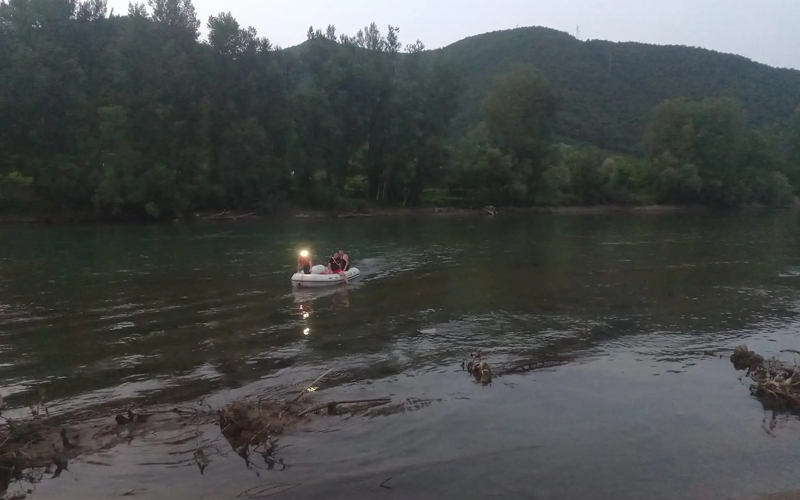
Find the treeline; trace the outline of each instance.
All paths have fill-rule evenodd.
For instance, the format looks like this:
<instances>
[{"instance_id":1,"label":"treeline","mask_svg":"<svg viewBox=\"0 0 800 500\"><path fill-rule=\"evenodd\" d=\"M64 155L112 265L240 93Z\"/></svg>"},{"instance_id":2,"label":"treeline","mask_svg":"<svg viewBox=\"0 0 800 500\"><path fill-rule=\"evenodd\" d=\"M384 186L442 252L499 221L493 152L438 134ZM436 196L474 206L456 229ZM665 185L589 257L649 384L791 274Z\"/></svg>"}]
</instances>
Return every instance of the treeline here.
<instances>
[{"instance_id":1,"label":"treeline","mask_svg":"<svg viewBox=\"0 0 800 500\"><path fill-rule=\"evenodd\" d=\"M537 74L527 69L519 69L499 78L481 105L484 121L472 126L458 145L449 180L451 192L458 192L485 203L526 205L671 204L691 204L727 207L755 204L778 206L792 203L800 187L800 106L795 112L790 126L775 125L752 127L738 100L729 98L710 98L700 101L690 101L682 98L667 100L655 108L644 133L646 153L643 157L617 154L588 145L556 143L552 141L553 117L557 108L552 92Z\"/></svg>"},{"instance_id":2,"label":"treeline","mask_svg":"<svg viewBox=\"0 0 800 500\"><path fill-rule=\"evenodd\" d=\"M126 15L109 14L104 0L8 0L0 3L0 187L0 204L15 210L28 203L52 213L79 212L119 218L182 217L197 211L230 209L266 213L287 205L347 211L373 204L522 205L681 203L737 205L751 202L781 204L791 201L800 182L800 111L793 127L751 128L741 107L733 100L669 101L656 108L646 134L647 154L641 158L614 154L588 145L555 143L553 129L561 104L550 86L535 70L523 66L501 76L482 101L480 117L464 132L450 124L459 111L464 88L460 74L444 57L432 57L421 42L403 46L395 26L383 33L373 24L353 35L338 34L332 25L325 30L309 29L307 43L284 51L225 13L207 19L207 40L199 40L200 21L190 0L149 0L148 5L131 3Z\"/></svg>"},{"instance_id":3,"label":"treeline","mask_svg":"<svg viewBox=\"0 0 800 500\"><path fill-rule=\"evenodd\" d=\"M403 46L394 26L384 35L374 24L352 36L337 36L334 26L324 31L309 29L307 44L285 52L224 13L207 19L208 41L199 41L200 23L190 0L149 0L149 5L130 4L127 16L108 15L105 0L11 0L0 4L0 168L7 199L14 185L29 183L35 201L54 211L93 212L113 216L183 217L195 210L229 209L268 212L287 204L333 209L367 201L417 203L425 186L440 182L450 121L457 110L458 80L443 64L420 64L421 42Z\"/></svg>"}]
</instances>

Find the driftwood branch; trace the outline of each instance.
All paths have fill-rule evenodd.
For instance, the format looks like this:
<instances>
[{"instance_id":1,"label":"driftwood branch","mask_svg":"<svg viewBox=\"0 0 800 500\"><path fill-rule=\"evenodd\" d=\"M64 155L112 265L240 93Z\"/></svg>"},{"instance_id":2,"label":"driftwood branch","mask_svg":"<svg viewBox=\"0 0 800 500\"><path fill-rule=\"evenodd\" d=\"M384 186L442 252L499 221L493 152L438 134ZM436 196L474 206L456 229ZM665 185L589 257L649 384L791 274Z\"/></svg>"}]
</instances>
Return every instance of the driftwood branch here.
<instances>
[{"instance_id":1,"label":"driftwood branch","mask_svg":"<svg viewBox=\"0 0 800 500\"><path fill-rule=\"evenodd\" d=\"M323 378L328 375L332 370L333 372L333 368L331 368L315 380L305 388L301 391L299 395L291 401L289 403L290 405L296 403L306 392Z\"/></svg>"},{"instance_id":2,"label":"driftwood branch","mask_svg":"<svg viewBox=\"0 0 800 500\"><path fill-rule=\"evenodd\" d=\"M568 364L569 360L559 359L542 360L540 359L526 359L524 360L519 360L506 364L498 373L498 375L506 375L514 373L519 373L550 368L561 366Z\"/></svg>"},{"instance_id":3,"label":"driftwood branch","mask_svg":"<svg viewBox=\"0 0 800 500\"><path fill-rule=\"evenodd\" d=\"M361 404L366 403L386 404L391 402L391 398L377 398L373 399L358 400L344 401L334 401L312 407L298 414L298 418L317 411L327 408L334 408L339 405Z\"/></svg>"},{"instance_id":4,"label":"driftwood branch","mask_svg":"<svg viewBox=\"0 0 800 500\"><path fill-rule=\"evenodd\" d=\"M747 375L754 383L750 388L751 394L762 403L765 408L776 411L787 411L796 412L800 411L800 380L796 380L795 376L800 372L800 365L788 365L775 358L767 359L753 352L748 350L746 346L738 346L731 356L731 360L737 370L747 370ZM785 350L784 352L800 353L794 350Z\"/></svg>"}]
</instances>

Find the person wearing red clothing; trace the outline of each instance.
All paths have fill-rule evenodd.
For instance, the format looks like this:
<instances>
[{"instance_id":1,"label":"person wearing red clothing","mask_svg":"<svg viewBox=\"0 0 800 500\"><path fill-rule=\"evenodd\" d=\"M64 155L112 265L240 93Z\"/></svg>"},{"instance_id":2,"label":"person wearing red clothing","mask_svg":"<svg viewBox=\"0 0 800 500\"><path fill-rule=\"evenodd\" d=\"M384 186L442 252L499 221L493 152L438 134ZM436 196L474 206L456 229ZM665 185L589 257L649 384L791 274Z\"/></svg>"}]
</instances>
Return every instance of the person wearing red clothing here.
<instances>
[{"instance_id":1,"label":"person wearing red clothing","mask_svg":"<svg viewBox=\"0 0 800 500\"><path fill-rule=\"evenodd\" d=\"M311 257L308 251L304 250L300 252L298 259L297 271L298 273L302 271L305 274L311 274L311 269L313 265Z\"/></svg>"}]
</instances>

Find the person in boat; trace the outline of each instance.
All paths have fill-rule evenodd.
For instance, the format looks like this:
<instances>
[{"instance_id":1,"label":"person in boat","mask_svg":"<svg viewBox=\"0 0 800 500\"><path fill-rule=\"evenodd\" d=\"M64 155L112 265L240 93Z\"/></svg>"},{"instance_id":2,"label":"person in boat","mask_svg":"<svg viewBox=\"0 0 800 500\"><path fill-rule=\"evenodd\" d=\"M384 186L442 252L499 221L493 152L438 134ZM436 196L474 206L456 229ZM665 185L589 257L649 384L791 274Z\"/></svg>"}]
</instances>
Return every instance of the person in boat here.
<instances>
[{"instance_id":1,"label":"person in boat","mask_svg":"<svg viewBox=\"0 0 800 500\"><path fill-rule=\"evenodd\" d=\"M309 252L305 250L300 252L298 259L297 271L298 273L302 271L305 274L311 274L311 269L313 266L311 256Z\"/></svg>"},{"instance_id":2,"label":"person in boat","mask_svg":"<svg viewBox=\"0 0 800 500\"><path fill-rule=\"evenodd\" d=\"M347 284L348 280L347 276L343 269L343 264L339 256L338 252L335 252L329 260L328 265L328 269L330 274L337 274L341 275L344 279Z\"/></svg>"},{"instance_id":3,"label":"person in boat","mask_svg":"<svg viewBox=\"0 0 800 500\"><path fill-rule=\"evenodd\" d=\"M341 267L344 272L349 271L350 267L350 263L349 256L341 250L339 250L338 254L341 262Z\"/></svg>"},{"instance_id":4,"label":"person in boat","mask_svg":"<svg viewBox=\"0 0 800 500\"><path fill-rule=\"evenodd\" d=\"M340 271L339 262L337 253L334 253L329 259L327 265L328 269L326 274L335 274Z\"/></svg>"}]
</instances>

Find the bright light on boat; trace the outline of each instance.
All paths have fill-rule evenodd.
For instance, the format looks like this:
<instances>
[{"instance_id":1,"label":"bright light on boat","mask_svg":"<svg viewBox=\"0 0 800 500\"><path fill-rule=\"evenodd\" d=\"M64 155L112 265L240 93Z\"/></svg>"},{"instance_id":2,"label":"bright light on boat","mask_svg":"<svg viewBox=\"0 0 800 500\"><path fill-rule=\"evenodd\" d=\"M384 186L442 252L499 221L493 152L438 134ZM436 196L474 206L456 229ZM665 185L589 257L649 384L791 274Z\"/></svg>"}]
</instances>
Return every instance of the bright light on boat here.
<instances>
[{"instance_id":1,"label":"bright light on boat","mask_svg":"<svg viewBox=\"0 0 800 500\"><path fill-rule=\"evenodd\" d=\"M300 256L306 258L304 257L308 257L309 253L307 250L303 250L300 252Z\"/></svg>"},{"instance_id":2,"label":"bright light on boat","mask_svg":"<svg viewBox=\"0 0 800 500\"><path fill-rule=\"evenodd\" d=\"M302 316L303 318L304 319L308 319L310 315L308 312L303 312Z\"/></svg>"},{"instance_id":3,"label":"bright light on boat","mask_svg":"<svg viewBox=\"0 0 800 500\"><path fill-rule=\"evenodd\" d=\"M304 335L308 336L310 333L310 328L305 328L303 332Z\"/></svg>"}]
</instances>

